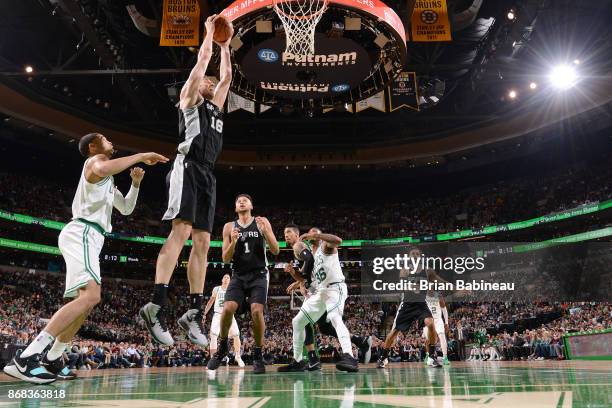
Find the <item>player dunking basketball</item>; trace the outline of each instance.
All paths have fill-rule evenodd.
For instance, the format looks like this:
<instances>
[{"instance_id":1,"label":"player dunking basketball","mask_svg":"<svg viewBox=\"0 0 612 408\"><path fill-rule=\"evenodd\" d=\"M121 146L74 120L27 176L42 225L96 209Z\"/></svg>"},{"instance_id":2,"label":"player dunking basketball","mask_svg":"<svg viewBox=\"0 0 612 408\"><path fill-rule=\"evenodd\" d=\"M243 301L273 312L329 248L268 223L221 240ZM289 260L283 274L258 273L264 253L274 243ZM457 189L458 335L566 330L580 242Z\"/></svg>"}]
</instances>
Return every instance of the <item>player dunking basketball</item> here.
<instances>
[{"instance_id":1,"label":"player dunking basketball","mask_svg":"<svg viewBox=\"0 0 612 408\"><path fill-rule=\"evenodd\" d=\"M216 370L228 352L228 335L234 314L246 300L250 305L250 310L253 321L253 328L255 344L253 361L254 373L258 374L265 373L265 367L262 355L263 338L265 329L264 312L264 307L267 301L267 296L269 281L269 275L267 267L266 248L266 242L272 254L277 255L280 250L270 222L264 217L256 217L252 216L253 204L251 197L246 194L240 194L235 201L235 210L238 215L238 220L226 223L223 230L222 258L225 263L232 262L233 271L226 293L221 319L218 350L207 364L208 370Z\"/></svg>"},{"instance_id":2,"label":"player dunking basketball","mask_svg":"<svg viewBox=\"0 0 612 408\"><path fill-rule=\"evenodd\" d=\"M113 207L124 215L133 213L144 172L140 167L131 170L132 185L125 198L115 186L113 176L140 162L151 165L161 162L166 163L168 159L156 153L142 153L116 159L111 159L114 152L113 144L104 136L98 133L92 133L82 137L79 142L79 151L86 158L72 205L72 220L61 231L58 242L59 248L66 263L66 287L64 298L76 298L65 305L56 312L45 327L23 352L15 356L11 363L4 368L4 372L16 378L38 384L50 383L58 379L70 380L77 376L63 363L62 354L91 311L101 301L101 278L99 258L106 234L112 231L111 218ZM50 350L40 359L41 353L52 344Z\"/></svg>"},{"instance_id":3,"label":"player dunking basketball","mask_svg":"<svg viewBox=\"0 0 612 408\"><path fill-rule=\"evenodd\" d=\"M140 310L140 314L153 338L158 342L170 346L175 342L168 330L165 314L168 285L186 240L191 236L192 246L187 269L190 291L190 308L178 321L179 326L185 330L189 339L196 344L204 347L208 344L203 327L202 301L207 265L207 256L210 244L210 235L213 225L216 201L216 180L212 170L221 151L223 135L223 120L222 111L232 79L229 44L234 31L230 24L229 38L224 43L218 44L221 48L220 82L216 86L204 76L211 58L216 15L205 20L206 35L199 52L197 62L181 91L180 97L179 122L180 142L172 169L167 178L168 190L168 207L162 219L172 221L172 230L158 255L153 300Z\"/></svg>"}]
</instances>

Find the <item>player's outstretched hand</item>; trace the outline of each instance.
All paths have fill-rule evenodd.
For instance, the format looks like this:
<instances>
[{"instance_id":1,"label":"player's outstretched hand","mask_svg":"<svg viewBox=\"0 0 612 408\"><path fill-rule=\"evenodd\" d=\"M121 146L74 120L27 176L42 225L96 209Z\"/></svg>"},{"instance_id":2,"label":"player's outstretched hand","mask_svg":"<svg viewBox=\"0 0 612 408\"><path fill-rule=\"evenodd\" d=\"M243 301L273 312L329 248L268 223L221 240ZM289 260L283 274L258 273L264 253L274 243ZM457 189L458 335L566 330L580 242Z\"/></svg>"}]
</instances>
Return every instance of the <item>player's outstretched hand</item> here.
<instances>
[{"instance_id":1,"label":"player's outstretched hand","mask_svg":"<svg viewBox=\"0 0 612 408\"><path fill-rule=\"evenodd\" d=\"M143 153L143 157L141 161L146 164L149 165L154 165L158 163L166 163L170 160L168 158L164 156L157 153L151 152L147 153Z\"/></svg>"},{"instance_id":2,"label":"player's outstretched hand","mask_svg":"<svg viewBox=\"0 0 612 408\"><path fill-rule=\"evenodd\" d=\"M206 19L205 24L205 31L207 36L209 35L214 36L215 30L215 19L217 18L217 14L213 14Z\"/></svg>"},{"instance_id":3,"label":"player's outstretched hand","mask_svg":"<svg viewBox=\"0 0 612 408\"><path fill-rule=\"evenodd\" d=\"M258 229L263 233L267 232L269 224L265 222L265 218L263 217L255 217L255 219Z\"/></svg>"},{"instance_id":4,"label":"player's outstretched hand","mask_svg":"<svg viewBox=\"0 0 612 408\"><path fill-rule=\"evenodd\" d=\"M293 292L297 290L299 290L301 282L297 281L294 282L288 286L287 290L287 294L291 294Z\"/></svg>"},{"instance_id":5,"label":"player's outstretched hand","mask_svg":"<svg viewBox=\"0 0 612 408\"><path fill-rule=\"evenodd\" d=\"M145 172L142 168L138 167L135 167L130 170L130 175L132 179L132 184L137 187L139 186L145 174Z\"/></svg>"},{"instance_id":6,"label":"player's outstretched hand","mask_svg":"<svg viewBox=\"0 0 612 408\"><path fill-rule=\"evenodd\" d=\"M295 268L293 266L291 262L289 262L284 269L285 272L291 274L294 272L295 272Z\"/></svg>"}]
</instances>

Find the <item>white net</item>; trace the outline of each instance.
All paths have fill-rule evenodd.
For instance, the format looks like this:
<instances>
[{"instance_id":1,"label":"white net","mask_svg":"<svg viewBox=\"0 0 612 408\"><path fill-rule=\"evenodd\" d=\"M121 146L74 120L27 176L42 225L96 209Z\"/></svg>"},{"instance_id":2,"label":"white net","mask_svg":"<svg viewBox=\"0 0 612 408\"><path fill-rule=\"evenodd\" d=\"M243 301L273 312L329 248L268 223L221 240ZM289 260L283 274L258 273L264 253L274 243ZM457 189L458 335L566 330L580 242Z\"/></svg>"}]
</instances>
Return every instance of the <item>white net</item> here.
<instances>
[{"instance_id":1,"label":"white net","mask_svg":"<svg viewBox=\"0 0 612 408\"><path fill-rule=\"evenodd\" d=\"M311 55L315 54L315 33L316 27L322 16L327 8L328 0L274 0L274 10L279 17L283 25L286 36L286 47L285 52L296 55Z\"/></svg>"}]
</instances>

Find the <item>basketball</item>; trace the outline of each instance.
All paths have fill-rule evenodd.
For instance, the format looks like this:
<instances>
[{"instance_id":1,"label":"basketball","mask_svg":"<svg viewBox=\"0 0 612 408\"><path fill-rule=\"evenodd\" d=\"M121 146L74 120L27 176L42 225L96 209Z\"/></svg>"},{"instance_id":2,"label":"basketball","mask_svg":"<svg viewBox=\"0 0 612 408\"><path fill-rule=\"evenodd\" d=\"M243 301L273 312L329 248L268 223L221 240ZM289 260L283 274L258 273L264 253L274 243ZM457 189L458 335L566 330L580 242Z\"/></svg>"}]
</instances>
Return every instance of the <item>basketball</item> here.
<instances>
[{"instance_id":1,"label":"basketball","mask_svg":"<svg viewBox=\"0 0 612 408\"><path fill-rule=\"evenodd\" d=\"M215 32L213 38L215 42L219 43L223 43L229 39L231 34L231 29L230 22L226 18L222 16L218 16L215 21Z\"/></svg>"}]
</instances>

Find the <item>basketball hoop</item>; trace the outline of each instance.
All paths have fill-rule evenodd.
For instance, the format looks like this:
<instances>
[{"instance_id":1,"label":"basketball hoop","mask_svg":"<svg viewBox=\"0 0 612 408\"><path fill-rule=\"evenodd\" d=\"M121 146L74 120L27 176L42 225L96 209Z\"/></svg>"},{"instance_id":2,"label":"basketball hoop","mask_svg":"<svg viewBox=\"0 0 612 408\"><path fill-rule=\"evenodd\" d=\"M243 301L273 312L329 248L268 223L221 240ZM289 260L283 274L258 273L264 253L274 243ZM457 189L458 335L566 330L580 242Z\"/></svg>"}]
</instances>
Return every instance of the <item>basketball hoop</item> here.
<instances>
[{"instance_id":1,"label":"basketball hoop","mask_svg":"<svg viewBox=\"0 0 612 408\"><path fill-rule=\"evenodd\" d=\"M274 9L283 24L286 36L286 47L285 52L296 55L315 55L315 31L317 25L328 6L328 0L273 0Z\"/></svg>"}]
</instances>

